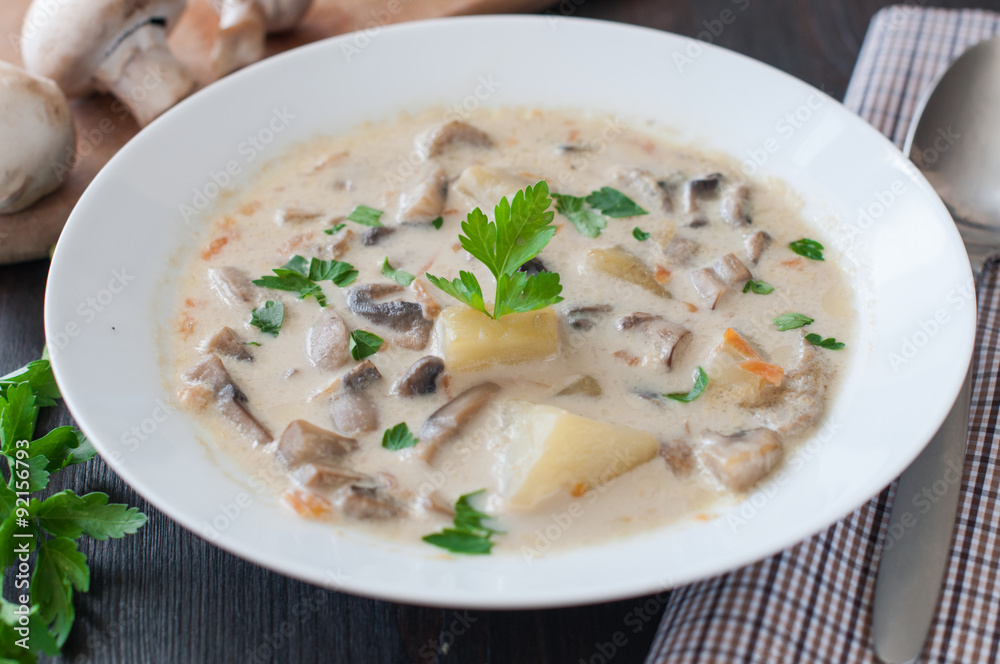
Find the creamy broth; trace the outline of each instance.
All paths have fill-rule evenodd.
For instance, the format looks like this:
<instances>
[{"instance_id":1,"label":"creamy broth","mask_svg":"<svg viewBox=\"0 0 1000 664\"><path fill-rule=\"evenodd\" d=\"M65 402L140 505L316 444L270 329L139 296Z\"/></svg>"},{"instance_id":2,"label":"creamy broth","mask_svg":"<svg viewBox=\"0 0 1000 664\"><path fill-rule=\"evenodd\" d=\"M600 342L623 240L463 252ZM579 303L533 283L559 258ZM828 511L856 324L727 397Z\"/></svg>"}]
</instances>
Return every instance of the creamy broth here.
<instances>
[{"instance_id":1,"label":"creamy broth","mask_svg":"<svg viewBox=\"0 0 1000 664\"><path fill-rule=\"evenodd\" d=\"M428 157L427 140L442 123L439 109L363 127L341 136L318 138L266 166L253 185L220 206L197 249L184 259L173 327L167 331L171 377L180 406L203 426L208 441L245 463L299 507L314 495L315 518L408 542L451 525L450 508L461 494L486 489L475 505L496 519L495 551L532 552L596 542L682 520L710 516L713 505L743 493L769 473L814 431L848 358L855 324L852 290L830 247L819 262L793 253L788 244L803 238L823 239L803 221L796 199L778 182L744 181L735 161L665 140L663 131L578 112L505 109L474 114L463 121L485 133L491 145L461 136ZM458 238L465 215L478 206L491 218L499 198L543 179L553 192L578 196L612 186L649 212L640 216L608 219L598 238L586 237L563 214L555 214L556 235L538 257L546 270L559 273L565 300L553 306L559 350L521 363L466 370L450 368L444 319L463 305L428 283L425 272L452 279L462 270L474 272L491 301L494 280L482 264L461 248ZM513 458L523 427L515 426L523 402L549 405L593 420L652 434L660 451L640 464L622 453L597 482L571 482L529 504L513 499L511 486L522 480ZM354 439L357 447L332 464L359 476L394 508L354 519L340 507L347 486L301 487L274 453L284 430L296 419ZM387 341L369 360L382 376L358 392L378 416L371 431L338 432L330 401L349 391L340 380L360 363L318 367L312 326L334 313L352 330L367 330ZM386 257L393 267L418 276L413 285L375 300L421 302L424 317L436 320L426 346L352 311L347 299L352 289L371 284L396 284L381 273ZM459 431L430 454L417 448L394 452L381 446L384 430L404 421L416 437L429 416L459 394L486 381L501 387ZM242 283L243 297L227 286L227 279L259 279L296 255L346 261L360 274L344 288L322 281L327 307L310 298ZM271 435L263 437L237 425L192 369L205 360L208 340L228 326L252 360L219 354L224 369L247 399L238 405ZM435 168L448 183L439 229L428 223L398 223L419 196L435 188ZM429 355L445 360L430 394L398 396L393 389L414 362ZM284 321L276 338L250 325L251 312L268 299L284 303ZM622 280L601 272L595 250L642 267L638 279ZM345 219L359 204L382 211L386 234ZM662 397L691 390L699 366L710 376L703 394L687 404ZM779 331L772 319L793 311L815 320L802 329ZM820 348L802 340L809 332L847 342L844 350ZM744 291L742 268L775 289L767 295ZM732 356L732 339L744 340L760 359ZM739 363L782 371L769 382ZM651 236L642 242L632 234L637 227ZM738 333L721 349L728 328ZM558 394L573 384L584 393ZM719 261L731 253L739 265Z\"/></svg>"}]
</instances>

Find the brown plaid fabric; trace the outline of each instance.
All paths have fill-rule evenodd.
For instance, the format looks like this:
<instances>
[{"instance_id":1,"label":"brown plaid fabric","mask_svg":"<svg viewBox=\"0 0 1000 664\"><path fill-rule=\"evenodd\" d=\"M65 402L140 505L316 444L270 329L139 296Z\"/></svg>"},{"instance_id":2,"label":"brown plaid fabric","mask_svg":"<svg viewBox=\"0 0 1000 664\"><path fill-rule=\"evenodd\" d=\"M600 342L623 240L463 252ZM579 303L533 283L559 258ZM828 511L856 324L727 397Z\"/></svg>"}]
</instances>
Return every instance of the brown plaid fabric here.
<instances>
[{"instance_id":1,"label":"brown plaid fabric","mask_svg":"<svg viewBox=\"0 0 1000 664\"><path fill-rule=\"evenodd\" d=\"M742 663L749 664L821 663L876 664L871 642L871 612L877 569L895 489L895 482L867 504L818 535L772 557L728 574L673 591L646 664ZM973 366L975 382L960 509L945 585L921 662L957 664L1000 662L1000 548L996 542L1000 529L1000 472L994 459L1000 447L996 434L1000 405L1000 261L995 258L985 265L979 284L978 336ZM968 47L1000 32L1000 14L977 10L946 10L897 5L881 11L871 23L844 102L901 147L916 103L935 78Z\"/></svg>"}]
</instances>

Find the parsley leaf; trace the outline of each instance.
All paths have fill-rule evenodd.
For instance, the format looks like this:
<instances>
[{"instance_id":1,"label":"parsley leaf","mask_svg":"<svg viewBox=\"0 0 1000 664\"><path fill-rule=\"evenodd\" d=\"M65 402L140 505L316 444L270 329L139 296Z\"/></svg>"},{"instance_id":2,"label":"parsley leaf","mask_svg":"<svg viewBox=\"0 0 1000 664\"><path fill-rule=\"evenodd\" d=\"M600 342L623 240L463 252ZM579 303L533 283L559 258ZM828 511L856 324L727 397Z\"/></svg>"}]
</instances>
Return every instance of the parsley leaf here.
<instances>
[{"instance_id":1,"label":"parsley leaf","mask_svg":"<svg viewBox=\"0 0 1000 664\"><path fill-rule=\"evenodd\" d=\"M72 599L74 589L85 593L89 588L90 577L85 555L78 550L75 541L65 537L58 537L53 539L43 540L38 544L38 553L34 571L32 575L30 597L32 603L38 605L40 618L46 626L50 626L57 644L61 647L65 642L71 629L75 616Z\"/></svg>"},{"instance_id":2,"label":"parsley leaf","mask_svg":"<svg viewBox=\"0 0 1000 664\"><path fill-rule=\"evenodd\" d=\"M686 393L674 393L664 394L663 396L672 400L684 403L690 403L699 397L704 391L708 384L709 379L707 374L700 365L697 369L696 380L691 390Z\"/></svg>"},{"instance_id":3,"label":"parsley leaf","mask_svg":"<svg viewBox=\"0 0 1000 664\"><path fill-rule=\"evenodd\" d=\"M556 204L556 211L564 216L572 222L579 232L588 237L593 238L598 237L607 224L605 217L598 213L586 208L586 198L560 194L553 194Z\"/></svg>"},{"instance_id":4,"label":"parsley leaf","mask_svg":"<svg viewBox=\"0 0 1000 664\"><path fill-rule=\"evenodd\" d=\"M383 226L380 220L383 212L379 210L363 205L358 205L347 217L348 220L367 226L374 227L379 227Z\"/></svg>"},{"instance_id":5,"label":"parsley leaf","mask_svg":"<svg viewBox=\"0 0 1000 664\"><path fill-rule=\"evenodd\" d=\"M813 333L805 335L804 339L813 345L832 350L839 350L844 348L846 344L838 341L832 337L824 339L821 335Z\"/></svg>"},{"instance_id":6,"label":"parsley leaf","mask_svg":"<svg viewBox=\"0 0 1000 664\"><path fill-rule=\"evenodd\" d=\"M261 287L298 293L301 300L310 297L315 298L322 308L326 306L326 297L317 281L331 281L340 287L353 283L359 274L351 264L335 260L327 261L313 258L308 262L302 256L296 255L281 268L272 269L276 276L267 275L253 281L253 284Z\"/></svg>"},{"instance_id":7,"label":"parsley leaf","mask_svg":"<svg viewBox=\"0 0 1000 664\"><path fill-rule=\"evenodd\" d=\"M263 334L264 333L277 337L283 324L284 312L284 306L281 301L267 300L264 305L252 311L251 321L251 325L259 328Z\"/></svg>"},{"instance_id":8,"label":"parsley leaf","mask_svg":"<svg viewBox=\"0 0 1000 664\"><path fill-rule=\"evenodd\" d=\"M477 491L460 496L455 505L455 516L453 520L454 527L444 529L440 532L424 536L423 541L455 553L475 555L490 554L493 544L491 539L492 535L503 533L482 524L483 520L492 518L472 506L469 499L482 493L486 490L482 489Z\"/></svg>"},{"instance_id":9,"label":"parsley leaf","mask_svg":"<svg viewBox=\"0 0 1000 664\"><path fill-rule=\"evenodd\" d=\"M431 222L432 226L436 229L440 230L442 227L444 222L443 217L439 216Z\"/></svg>"},{"instance_id":10,"label":"parsley leaf","mask_svg":"<svg viewBox=\"0 0 1000 664\"><path fill-rule=\"evenodd\" d=\"M28 383L36 398L36 405L43 407L54 406L61 396L51 371L48 359L40 359L32 362L22 369L0 378L0 397L4 397L8 388L19 383Z\"/></svg>"},{"instance_id":11,"label":"parsley leaf","mask_svg":"<svg viewBox=\"0 0 1000 664\"><path fill-rule=\"evenodd\" d=\"M651 237L651 233L643 231L638 227L635 227L632 233L634 238L639 241L646 241Z\"/></svg>"},{"instance_id":12,"label":"parsley leaf","mask_svg":"<svg viewBox=\"0 0 1000 664\"><path fill-rule=\"evenodd\" d=\"M749 279L742 290L743 293L752 292L756 294L764 295L772 293L774 291L774 287L766 282Z\"/></svg>"},{"instance_id":13,"label":"parsley leaf","mask_svg":"<svg viewBox=\"0 0 1000 664\"><path fill-rule=\"evenodd\" d=\"M382 447L389 450L396 451L412 447L418 444L419 440L411 433L406 423L402 422L385 431L382 438Z\"/></svg>"},{"instance_id":14,"label":"parsley leaf","mask_svg":"<svg viewBox=\"0 0 1000 664\"><path fill-rule=\"evenodd\" d=\"M361 360L375 354L381 347L384 340L380 337L372 333L362 330L355 330L350 333L349 348L352 357L356 360Z\"/></svg>"},{"instance_id":15,"label":"parsley leaf","mask_svg":"<svg viewBox=\"0 0 1000 664\"><path fill-rule=\"evenodd\" d=\"M398 283L403 286L409 286L415 278L415 276L402 270L393 268L390 264L388 257L386 257L383 264L381 272L385 276L395 280Z\"/></svg>"},{"instance_id":16,"label":"parsley leaf","mask_svg":"<svg viewBox=\"0 0 1000 664\"><path fill-rule=\"evenodd\" d=\"M532 311L546 307L562 300L558 274L549 272L529 275L517 271L523 264L537 256L553 237L556 229L552 224L554 213L548 210L551 204L548 187L543 180L516 193L511 203L504 196L495 208L495 222L491 222L478 207L469 213L461 228L465 234L459 236L462 247L485 265L496 279L497 287L493 314L486 310L482 289L475 275L470 272L460 271L460 277L451 281L427 274L431 283L455 298L495 319L507 313Z\"/></svg>"},{"instance_id":17,"label":"parsley leaf","mask_svg":"<svg viewBox=\"0 0 1000 664\"><path fill-rule=\"evenodd\" d=\"M136 508L121 504L108 504L108 494L95 492L80 496L66 489L49 497L37 508L36 516L40 526L53 535L76 539L85 534L95 539L121 538L128 534L133 534L146 523L147 517Z\"/></svg>"},{"instance_id":18,"label":"parsley leaf","mask_svg":"<svg viewBox=\"0 0 1000 664\"><path fill-rule=\"evenodd\" d=\"M634 201L618 190L605 186L586 197L586 202L592 207L597 209L606 216L613 218L622 218L649 214L646 210L637 205Z\"/></svg>"},{"instance_id":19,"label":"parsley leaf","mask_svg":"<svg viewBox=\"0 0 1000 664\"><path fill-rule=\"evenodd\" d=\"M34 431L39 409L36 403L36 398L29 383L25 382L9 387L6 391L6 398L0 397L0 451L6 455L13 455L17 441L31 440Z\"/></svg>"},{"instance_id":20,"label":"parsley leaf","mask_svg":"<svg viewBox=\"0 0 1000 664\"><path fill-rule=\"evenodd\" d=\"M789 248L797 254L813 260L823 261L825 260L822 253L824 246L815 240L805 238L789 243Z\"/></svg>"},{"instance_id":21,"label":"parsley leaf","mask_svg":"<svg viewBox=\"0 0 1000 664\"><path fill-rule=\"evenodd\" d=\"M773 321L779 331L786 331L803 327L814 322L814 319L799 313L785 313L773 319Z\"/></svg>"},{"instance_id":22,"label":"parsley leaf","mask_svg":"<svg viewBox=\"0 0 1000 664\"><path fill-rule=\"evenodd\" d=\"M334 235L338 233L346 227L346 224L342 223L339 223L330 228L323 231L326 234L330 235Z\"/></svg>"}]
</instances>

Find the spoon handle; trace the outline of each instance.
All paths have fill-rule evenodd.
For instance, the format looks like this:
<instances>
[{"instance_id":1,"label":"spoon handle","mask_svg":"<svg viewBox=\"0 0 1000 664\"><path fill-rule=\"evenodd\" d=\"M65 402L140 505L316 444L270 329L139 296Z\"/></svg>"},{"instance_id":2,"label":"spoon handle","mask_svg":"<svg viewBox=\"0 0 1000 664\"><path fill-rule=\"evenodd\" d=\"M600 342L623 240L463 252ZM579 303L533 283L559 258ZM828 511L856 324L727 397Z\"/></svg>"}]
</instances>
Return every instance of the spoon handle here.
<instances>
[{"instance_id":1,"label":"spoon handle","mask_svg":"<svg viewBox=\"0 0 1000 664\"><path fill-rule=\"evenodd\" d=\"M971 394L971 374L970 370L956 401L941 427L911 466L901 475L896 491L876 581L873 614L873 644L877 656L888 664L902 664L916 660L927 636L939 598L952 541L962 481Z\"/></svg>"}]
</instances>

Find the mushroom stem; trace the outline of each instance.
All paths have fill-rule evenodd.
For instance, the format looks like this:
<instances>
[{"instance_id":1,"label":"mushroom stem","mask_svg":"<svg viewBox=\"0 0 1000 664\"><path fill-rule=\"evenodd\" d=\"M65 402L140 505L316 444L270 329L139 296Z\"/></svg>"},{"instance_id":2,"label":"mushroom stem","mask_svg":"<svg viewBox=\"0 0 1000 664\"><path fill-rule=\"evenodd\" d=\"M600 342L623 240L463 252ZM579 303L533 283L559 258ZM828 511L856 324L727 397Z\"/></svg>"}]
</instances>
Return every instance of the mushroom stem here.
<instances>
[{"instance_id":1,"label":"mushroom stem","mask_svg":"<svg viewBox=\"0 0 1000 664\"><path fill-rule=\"evenodd\" d=\"M194 90L196 82L169 50L166 40L166 31L162 25L150 22L137 29L125 38L95 71L94 76L101 86L122 101L132 113L140 127L145 126Z\"/></svg>"},{"instance_id":2,"label":"mushroom stem","mask_svg":"<svg viewBox=\"0 0 1000 664\"><path fill-rule=\"evenodd\" d=\"M253 0L232 0L221 4L220 19L219 32L211 54L212 62L217 76L222 77L262 59L265 54L265 42L268 29L266 16L258 3Z\"/></svg>"}]
</instances>

